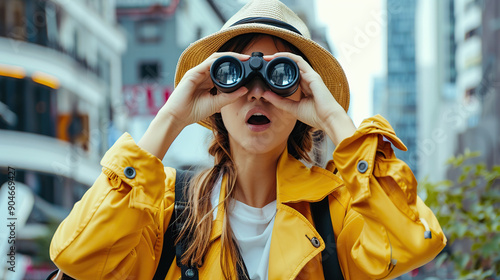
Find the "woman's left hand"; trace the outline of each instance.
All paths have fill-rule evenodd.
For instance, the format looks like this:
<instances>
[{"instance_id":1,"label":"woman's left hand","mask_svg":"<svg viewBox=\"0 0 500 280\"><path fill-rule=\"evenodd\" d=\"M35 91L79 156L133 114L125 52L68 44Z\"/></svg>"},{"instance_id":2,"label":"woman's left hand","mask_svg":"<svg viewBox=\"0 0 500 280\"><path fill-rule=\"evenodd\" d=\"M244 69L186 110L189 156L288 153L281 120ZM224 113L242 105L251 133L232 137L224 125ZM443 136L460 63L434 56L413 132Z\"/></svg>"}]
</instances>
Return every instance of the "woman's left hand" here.
<instances>
[{"instance_id":1,"label":"woman's left hand","mask_svg":"<svg viewBox=\"0 0 500 280\"><path fill-rule=\"evenodd\" d=\"M351 136L356 129L350 118L339 103L335 99L323 81L320 75L300 56L286 52L281 52L270 56L264 56L264 59L270 60L276 57L288 57L296 62L300 70L301 77L300 84L300 88L302 96L299 101L295 101L288 98L282 97L269 91L264 92L263 97L278 108L287 112L293 115L299 120L315 128L323 130L327 133L336 146L344 138Z\"/></svg>"}]
</instances>

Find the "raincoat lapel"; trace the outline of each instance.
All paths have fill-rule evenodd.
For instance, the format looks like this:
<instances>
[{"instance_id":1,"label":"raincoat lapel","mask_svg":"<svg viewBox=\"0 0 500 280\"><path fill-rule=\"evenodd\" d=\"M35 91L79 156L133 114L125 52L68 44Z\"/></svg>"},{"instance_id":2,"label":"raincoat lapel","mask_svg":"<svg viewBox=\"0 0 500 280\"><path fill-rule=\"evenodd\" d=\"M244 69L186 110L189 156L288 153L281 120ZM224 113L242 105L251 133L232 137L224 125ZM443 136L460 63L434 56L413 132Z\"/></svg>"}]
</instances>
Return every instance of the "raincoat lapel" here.
<instances>
[{"instance_id":1,"label":"raincoat lapel","mask_svg":"<svg viewBox=\"0 0 500 280\"><path fill-rule=\"evenodd\" d=\"M274 225L270 252L269 279L295 279L298 275L305 276L309 279L322 279L322 269L318 255L325 247L324 241L318 233L311 222L301 213L292 207L294 203L319 201L342 186L342 181L336 176L330 172L318 167L309 168L288 154L286 149L278 161L277 176L277 212ZM313 241L313 237L319 241L319 245Z\"/></svg>"}]
</instances>

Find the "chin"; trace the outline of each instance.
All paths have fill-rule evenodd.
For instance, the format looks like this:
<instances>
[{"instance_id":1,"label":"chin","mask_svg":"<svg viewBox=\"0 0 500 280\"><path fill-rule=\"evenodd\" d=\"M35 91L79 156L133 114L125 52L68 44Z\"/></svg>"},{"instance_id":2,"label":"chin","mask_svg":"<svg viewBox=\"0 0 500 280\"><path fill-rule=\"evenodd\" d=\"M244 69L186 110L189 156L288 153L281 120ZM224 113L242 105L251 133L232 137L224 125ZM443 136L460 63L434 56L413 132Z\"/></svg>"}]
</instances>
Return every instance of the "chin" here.
<instances>
[{"instance_id":1,"label":"chin","mask_svg":"<svg viewBox=\"0 0 500 280\"><path fill-rule=\"evenodd\" d=\"M242 146L247 152L255 154L262 154L277 153L281 154L286 146L286 141L285 144L281 143L276 143L273 141L269 141L269 139L258 138L256 139L248 139L244 142Z\"/></svg>"}]
</instances>

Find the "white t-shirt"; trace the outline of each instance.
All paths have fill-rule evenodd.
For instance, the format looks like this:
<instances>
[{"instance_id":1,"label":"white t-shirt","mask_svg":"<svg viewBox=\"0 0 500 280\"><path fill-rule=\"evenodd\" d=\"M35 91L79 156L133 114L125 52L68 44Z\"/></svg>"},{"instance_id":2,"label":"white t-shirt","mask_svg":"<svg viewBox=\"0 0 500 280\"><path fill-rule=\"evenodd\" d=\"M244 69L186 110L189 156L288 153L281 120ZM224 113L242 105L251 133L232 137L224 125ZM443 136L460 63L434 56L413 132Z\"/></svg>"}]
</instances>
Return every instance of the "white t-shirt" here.
<instances>
[{"instance_id":1,"label":"white t-shirt","mask_svg":"<svg viewBox=\"0 0 500 280\"><path fill-rule=\"evenodd\" d=\"M276 201L271 202L262 208L256 208L245 204L237 200L233 200L230 205L229 220L234 235L240 247L240 251L251 280L268 280L269 255L272 232L276 211ZM221 185L221 180L219 179L212 193L211 200L212 206L215 207L219 204L219 200ZM217 207L214 211L214 220L217 214Z\"/></svg>"}]
</instances>

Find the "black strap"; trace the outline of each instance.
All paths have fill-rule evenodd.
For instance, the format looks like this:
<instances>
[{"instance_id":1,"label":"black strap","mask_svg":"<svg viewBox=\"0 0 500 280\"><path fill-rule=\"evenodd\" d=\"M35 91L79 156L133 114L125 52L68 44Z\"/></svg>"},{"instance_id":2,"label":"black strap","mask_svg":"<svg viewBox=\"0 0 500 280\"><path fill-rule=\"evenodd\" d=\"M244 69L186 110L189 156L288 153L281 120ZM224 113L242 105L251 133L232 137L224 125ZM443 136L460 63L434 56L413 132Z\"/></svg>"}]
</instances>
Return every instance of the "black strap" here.
<instances>
[{"instance_id":1,"label":"black strap","mask_svg":"<svg viewBox=\"0 0 500 280\"><path fill-rule=\"evenodd\" d=\"M175 191L175 197L174 210L168 226L164 234L164 239L161 257L155 274L152 280L164 280L178 250L181 256L183 251L180 246L173 246L179 230L183 223L179 217L187 202L184 196L184 188L188 186L188 182L193 175L193 171L176 170ZM198 279L197 269L195 272L195 278L184 278L187 276L192 274L186 270L189 268L184 268L180 265L182 273L182 279L188 279L193 280ZM179 265L180 261L180 257L178 255L177 264Z\"/></svg>"},{"instance_id":2,"label":"black strap","mask_svg":"<svg viewBox=\"0 0 500 280\"><path fill-rule=\"evenodd\" d=\"M59 269L57 269L53 271L47 276L46 280L50 280L55 276L56 276L59 271ZM75 280L75 279L63 273L62 280Z\"/></svg>"},{"instance_id":3,"label":"black strap","mask_svg":"<svg viewBox=\"0 0 500 280\"><path fill-rule=\"evenodd\" d=\"M51 280L52 278L53 277L57 274L59 270L57 269L53 271L47 276L46 280Z\"/></svg>"},{"instance_id":4,"label":"black strap","mask_svg":"<svg viewBox=\"0 0 500 280\"><path fill-rule=\"evenodd\" d=\"M176 218L174 222L175 226L175 236L178 236L184 224L186 218L185 216L186 212L184 212L187 206L187 200L188 200L185 196L185 189L188 185L189 179L193 174L189 171L185 171L177 170L176 180L174 213ZM181 279L183 280L187 279L192 280L198 280L198 269L195 267L186 266L181 263L181 259L183 254L187 248L188 244L186 238L182 238L175 247L176 260L177 264L181 269Z\"/></svg>"},{"instance_id":5,"label":"black strap","mask_svg":"<svg viewBox=\"0 0 500 280\"><path fill-rule=\"evenodd\" d=\"M335 238L330 212L328 196L320 202L310 203L311 211L315 226L316 229L325 242L325 248L322 252L322 265L325 279L342 280L344 279L342 273L339 263L336 247Z\"/></svg>"}]
</instances>

